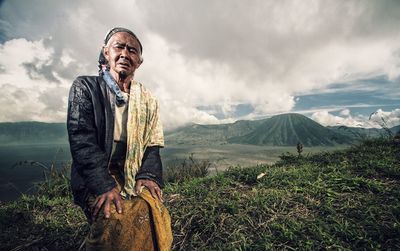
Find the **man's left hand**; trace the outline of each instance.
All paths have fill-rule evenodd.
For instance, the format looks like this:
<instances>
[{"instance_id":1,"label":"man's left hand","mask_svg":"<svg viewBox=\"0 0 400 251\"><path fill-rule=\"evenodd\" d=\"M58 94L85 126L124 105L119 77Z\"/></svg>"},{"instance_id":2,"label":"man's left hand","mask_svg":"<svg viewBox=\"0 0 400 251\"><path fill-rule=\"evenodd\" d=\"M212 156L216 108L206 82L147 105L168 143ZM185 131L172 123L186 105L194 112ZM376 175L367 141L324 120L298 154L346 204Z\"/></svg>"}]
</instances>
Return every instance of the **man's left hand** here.
<instances>
[{"instance_id":1,"label":"man's left hand","mask_svg":"<svg viewBox=\"0 0 400 251\"><path fill-rule=\"evenodd\" d=\"M154 181L146 179L140 179L136 181L136 182L135 188L136 194L140 194L141 187L143 186L147 188L150 192L153 198L158 199L162 202L164 202L162 195L162 191L158 185Z\"/></svg>"}]
</instances>

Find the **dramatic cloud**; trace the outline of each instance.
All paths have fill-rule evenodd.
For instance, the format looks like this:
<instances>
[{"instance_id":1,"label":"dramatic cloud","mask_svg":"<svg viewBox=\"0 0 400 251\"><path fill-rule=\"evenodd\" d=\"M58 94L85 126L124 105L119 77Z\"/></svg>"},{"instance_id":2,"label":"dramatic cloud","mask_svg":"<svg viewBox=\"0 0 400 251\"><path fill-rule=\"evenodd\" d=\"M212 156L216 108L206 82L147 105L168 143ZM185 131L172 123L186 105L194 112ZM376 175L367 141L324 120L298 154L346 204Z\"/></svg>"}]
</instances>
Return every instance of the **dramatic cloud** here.
<instances>
[{"instance_id":1,"label":"dramatic cloud","mask_svg":"<svg viewBox=\"0 0 400 251\"><path fill-rule=\"evenodd\" d=\"M144 44L144 63L135 76L157 95L162 105L162 117L166 128L172 128L189 122L204 123L214 123L229 122L239 118L251 119L292 111L302 95L332 92L332 83L343 83L342 90L346 88L353 90L365 88L366 84L356 80L382 76L399 86L400 66L400 16L400 4L396 1L349 1L345 0L309 1L290 0L274 1L195 1L179 0L167 1L104 1L61 1L39 0L35 1L7 0L0 4L0 86L11 94L22 90L29 98L21 100L15 105L20 109L30 107L25 113L17 114L9 107L10 97L0 99L1 110L0 121L32 120L53 121L65 121L66 98L70 84L77 75L96 74L98 55L105 32L113 26L121 26L133 29ZM400 99L400 91L383 90L383 94L393 99ZM349 123L358 124L358 118L353 118L344 111L342 115ZM316 117L329 119L329 115L322 113ZM378 89L379 84L367 88Z\"/></svg>"},{"instance_id":2,"label":"dramatic cloud","mask_svg":"<svg viewBox=\"0 0 400 251\"><path fill-rule=\"evenodd\" d=\"M385 127L390 128L400 124L400 109L396 109L389 112L386 112L380 109L373 113L369 116L360 115L352 116L349 109L345 109L339 112L339 116L335 116L328 111L319 111L312 114L311 118L317 122L325 126L345 126L352 127L375 128L380 128Z\"/></svg>"},{"instance_id":3,"label":"dramatic cloud","mask_svg":"<svg viewBox=\"0 0 400 251\"><path fill-rule=\"evenodd\" d=\"M25 39L12 39L0 46L0 64L2 67L0 86L2 93L0 100L0 121L18 121L25 120L52 121L65 121L65 104L68 92L69 81L59 77L57 72L52 71L50 66L53 62L54 50L45 48L43 40L35 41L28 41Z\"/></svg>"}]
</instances>

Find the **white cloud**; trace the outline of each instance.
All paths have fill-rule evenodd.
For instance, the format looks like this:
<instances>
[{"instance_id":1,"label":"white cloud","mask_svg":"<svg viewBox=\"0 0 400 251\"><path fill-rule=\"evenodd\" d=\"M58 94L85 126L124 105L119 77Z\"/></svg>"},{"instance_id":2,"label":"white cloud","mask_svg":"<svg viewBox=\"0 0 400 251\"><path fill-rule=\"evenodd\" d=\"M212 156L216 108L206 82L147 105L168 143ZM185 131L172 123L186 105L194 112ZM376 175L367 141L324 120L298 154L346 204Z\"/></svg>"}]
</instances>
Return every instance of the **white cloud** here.
<instances>
[{"instance_id":1,"label":"white cloud","mask_svg":"<svg viewBox=\"0 0 400 251\"><path fill-rule=\"evenodd\" d=\"M350 110L348 109L344 109L340 111L339 115L343 116L347 117L345 116L350 116Z\"/></svg>"},{"instance_id":2,"label":"white cloud","mask_svg":"<svg viewBox=\"0 0 400 251\"><path fill-rule=\"evenodd\" d=\"M0 63L3 67L1 74L0 86L2 93L0 100L0 121L22 121L30 120L58 122L65 120L65 113L66 109L64 99L68 94L67 86L69 82L59 77L57 73L47 69L52 63L52 56L55 50L44 47L44 40L33 41L29 41L25 39L12 39L0 46ZM50 77L54 78L53 81L48 81Z\"/></svg>"},{"instance_id":3,"label":"white cloud","mask_svg":"<svg viewBox=\"0 0 400 251\"><path fill-rule=\"evenodd\" d=\"M361 118L354 118L351 116L342 117L333 115L331 114L327 111L320 111L312 114L311 118L317 122L325 126L338 126L359 127L364 127L364 124L365 120Z\"/></svg>"},{"instance_id":4,"label":"white cloud","mask_svg":"<svg viewBox=\"0 0 400 251\"><path fill-rule=\"evenodd\" d=\"M43 44L43 40L35 41L28 41L25 39L21 38L19 39L13 39L6 42L0 46L0 63L7 74L2 73L2 82L6 82L10 80L14 80L11 75L27 76L24 73L24 69L21 64L25 62L34 63L39 68L49 63L53 51L45 48Z\"/></svg>"},{"instance_id":5,"label":"white cloud","mask_svg":"<svg viewBox=\"0 0 400 251\"><path fill-rule=\"evenodd\" d=\"M377 124L382 127L382 126L390 128L391 127L398 125L400 125L400 109L395 109L389 112L386 112L381 109L378 109L377 111L372 114L371 113L370 119L373 123Z\"/></svg>"},{"instance_id":6,"label":"white cloud","mask_svg":"<svg viewBox=\"0 0 400 251\"><path fill-rule=\"evenodd\" d=\"M400 109L395 109L389 112L386 112L381 109L379 109L370 116L366 116L360 115L354 117L350 114L350 110L346 109L339 113L340 116L336 116L332 114L327 111L319 111L312 114L311 118L317 122L325 126L345 126L352 127L375 128L381 128L384 126L390 128L400 124Z\"/></svg>"},{"instance_id":7,"label":"white cloud","mask_svg":"<svg viewBox=\"0 0 400 251\"><path fill-rule=\"evenodd\" d=\"M72 54L71 50L66 50L68 49L64 50L63 49L62 55L60 59L64 67L66 67L71 64L74 63L76 63L76 60L72 57L71 53Z\"/></svg>"}]
</instances>

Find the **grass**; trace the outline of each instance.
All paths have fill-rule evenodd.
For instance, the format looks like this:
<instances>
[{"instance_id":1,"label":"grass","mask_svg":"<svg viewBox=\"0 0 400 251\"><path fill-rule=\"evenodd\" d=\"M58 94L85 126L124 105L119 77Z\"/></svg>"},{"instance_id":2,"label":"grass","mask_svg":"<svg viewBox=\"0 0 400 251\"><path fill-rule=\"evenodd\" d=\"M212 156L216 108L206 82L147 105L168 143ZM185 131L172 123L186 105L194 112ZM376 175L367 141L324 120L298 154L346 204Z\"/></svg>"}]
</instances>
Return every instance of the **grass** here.
<instances>
[{"instance_id":1,"label":"grass","mask_svg":"<svg viewBox=\"0 0 400 251\"><path fill-rule=\"evenodd\" d=\"M165 189L167 206L170 210L173 222L174 241L173 250L293 250L338 249L342 250L369 249L400 250L400 143L389 140L379 139L365 142L346 150L302 156L286 153L276 165L260 165L249 168L235 167L211 177L195 178L173 183L168 183ZM76 206L72 205L70 192L64 184L68 181L61 175L54 175L52 185L47 181L35 196L24 196L17 201L0 205L1 250L38 250L43 247L52 250L76 250L81 243L88 229L84 216Z\"/></svg>"},{"instance_id":2,"label":"grass","mask_svg":"<svg viewBox=\"0 0 400 251\"><path fill-rule=\"evenodd\" d=\"M170 183L174 183L172 182L178 183L186 181L195 178L201 177L205 177L209 174L209 170L211 166L211 162L204 160L196 160L192 153L188 158L183 160L180 164L171 165L164 169L163 178L165 182Z\"/></svg>"}]
</instances>

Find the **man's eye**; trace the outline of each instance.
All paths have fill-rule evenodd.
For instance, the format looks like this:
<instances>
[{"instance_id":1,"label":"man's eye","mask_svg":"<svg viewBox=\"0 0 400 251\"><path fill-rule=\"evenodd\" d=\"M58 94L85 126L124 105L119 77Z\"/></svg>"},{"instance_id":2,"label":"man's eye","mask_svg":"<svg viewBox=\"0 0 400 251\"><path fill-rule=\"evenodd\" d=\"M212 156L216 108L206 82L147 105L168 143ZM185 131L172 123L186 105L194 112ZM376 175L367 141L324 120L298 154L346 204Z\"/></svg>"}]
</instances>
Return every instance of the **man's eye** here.
<instances>
[{"instance_id":1,"label":"man's eye","mask_svg":"<svg viewBox=\"0 0 400 251\"><path fill-rule=\"evenodd\" d=\"M137 50L133 48L129 48L129 52L132 53L136 54L137 52Z\"/></svg>"}]
</instances>

